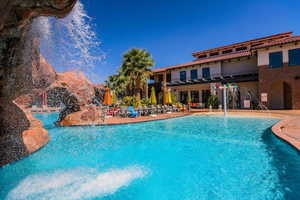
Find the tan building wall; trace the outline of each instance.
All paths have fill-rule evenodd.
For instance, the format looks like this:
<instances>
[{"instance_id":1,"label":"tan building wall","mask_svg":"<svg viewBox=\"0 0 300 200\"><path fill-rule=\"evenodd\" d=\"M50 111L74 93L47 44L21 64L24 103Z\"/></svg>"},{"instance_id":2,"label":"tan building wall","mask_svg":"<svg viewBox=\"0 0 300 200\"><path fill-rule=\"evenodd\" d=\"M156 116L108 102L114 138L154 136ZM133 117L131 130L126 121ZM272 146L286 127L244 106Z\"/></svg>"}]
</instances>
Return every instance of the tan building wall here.
<instances>
[{"instance_id":1,"label":"tan building wall","mask_svg":"<svg viewBox=\"0 0 300 200\"><path fill-rule=\"evenodd\" d=\"M210 72L212 77L215 77L220 76L221 72L221 62L218 62L214 63L210 63L198 65L195 65L193 66L180 69L172 70L171 73L172 81L175 81L180 79L180 72L182 71L186 71L186 75L188 81L189 79L190 81L191 77L190 71L193 69L197 69L198 71L198 79L201 79L202 77L202 68L210 68Z\"/></svg>"},{"instance_id":2,"label":"tan building wall","mask_svg":"<svg viewBox=\"0 0 300 200\"><path fill-rule=\"evenodd\" d=\"M255 56L250 57L252 58L242 58L239 60L235 60L231 62L227 61L222 63L222 75L226 76L227 75L241 74L252 73L258 72L257 63L257 57Z\"/></svg>"}]
</instances>

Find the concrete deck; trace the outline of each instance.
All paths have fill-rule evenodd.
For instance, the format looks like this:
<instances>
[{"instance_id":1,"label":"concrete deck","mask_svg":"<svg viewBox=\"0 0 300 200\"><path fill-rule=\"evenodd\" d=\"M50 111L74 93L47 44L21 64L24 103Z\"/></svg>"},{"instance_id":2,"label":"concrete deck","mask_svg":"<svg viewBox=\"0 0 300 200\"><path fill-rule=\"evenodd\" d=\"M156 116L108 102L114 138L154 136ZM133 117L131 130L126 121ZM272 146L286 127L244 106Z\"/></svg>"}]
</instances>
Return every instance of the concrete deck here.
<instances>
[{"instance_id":1,"label":"concrete deck","mask_svg":"<svg viewBox=\"0 0 300 200\"><path fill-rule=\"evenodd\" d=\"M276 135L287 142L292 145L300 151L300 117L291 117L281 121L272 127L272 130L274 133Z\"/></svg>"}]
</instances>

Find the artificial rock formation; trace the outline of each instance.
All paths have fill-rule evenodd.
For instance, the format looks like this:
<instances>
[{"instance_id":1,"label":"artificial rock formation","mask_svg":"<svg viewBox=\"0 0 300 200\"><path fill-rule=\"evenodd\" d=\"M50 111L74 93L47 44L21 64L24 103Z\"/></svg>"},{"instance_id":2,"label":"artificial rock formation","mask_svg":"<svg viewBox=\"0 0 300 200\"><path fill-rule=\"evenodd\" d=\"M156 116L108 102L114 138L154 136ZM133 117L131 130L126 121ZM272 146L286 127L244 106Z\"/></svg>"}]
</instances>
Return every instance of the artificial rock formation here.
<instances>
[{"instance_id":1,"label":"artificial rock formation","mask_svg":"<svg viewBox=\"0 0 300 200\"><path fill-rule=\"evenodd\" d=\"M95 95L94 86L87 78L84 74L76 72L65 72L63 73L57 73L56 80L50 87L48 91L48 99L49 103L54 105L59 106L58 104L63 103L64 107L59 116L57 123L59 125L63 121L65 117L72 113L80 111L80 107L91 103L93 98Z\"/></svg>"},{"instance_id":2,"label":"artificial rock formation","mask_svg":"<svg viewBox=\"0 0 300 200\"><path fill-rule=\"evenodd\" d=\"M56 79L56 72L54 68L49 64L43 56L39 56L39 66L35 63L32 64L32 70L33 80L36 80L37 82L36 84L38 88L34 89L25 95L20 96L14 101L19 105L21 105L26 108L31 107L35 100L44 90L47 86L51 85Z\"/></svg>"},{"instance_id":3,"label":"artificial rock formation","mask_svg":"<svg viewBox=\"0 0 300 200\"><path fill-rule=\"evenodd\" d=\"M34 18L40 16L51 16L64 17L72 10L77 0L2 0L0 3L0 11L1 15L0 22L0 166L19 159L27 155L47 141L47 137L35 137L25 138L36 134L45 135L45 130L31 129L31 120L29 120L24 111L12 102L18 97L24 95L36 88L48 87L48 83L41 79L36 75L40 62L39 43L30 33L30 26ZM29 130L33 130L34 134L25 132ZM39 138L44 141L38 142ZM33 144L33 147L27 145Z\"/></svg>"}]
</instances>

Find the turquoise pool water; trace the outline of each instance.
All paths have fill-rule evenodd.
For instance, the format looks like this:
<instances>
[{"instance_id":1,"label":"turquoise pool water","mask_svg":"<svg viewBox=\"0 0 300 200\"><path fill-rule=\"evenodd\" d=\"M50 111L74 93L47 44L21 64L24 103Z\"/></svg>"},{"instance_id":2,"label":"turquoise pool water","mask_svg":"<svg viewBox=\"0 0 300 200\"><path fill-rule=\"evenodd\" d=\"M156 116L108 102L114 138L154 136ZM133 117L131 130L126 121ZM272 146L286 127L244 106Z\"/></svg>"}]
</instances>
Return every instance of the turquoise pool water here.
<instances>
[{"instance_id":1,"label":"turquoise pool water","mask_svg":"<svg viewBox=\"0 0 300 200\"><path fill-rule=\"evenodd\" d=\"M192 116L161 121L136 124L99 127L81 127L57 128L53 124L58 115L50 115L37 115L44 123L51 136L51 141L47 146L31 156L13 164L0 168L0 199L11 200L19 199L30 200L79 200L83 199L102 200L199 200L203 199L214 200L220 199L229 200L233 199L242 200L274 200L279 199L300 200L300 153L271 134L270 127L278 120L270 119Z\"/></svg>"}]
</instances>

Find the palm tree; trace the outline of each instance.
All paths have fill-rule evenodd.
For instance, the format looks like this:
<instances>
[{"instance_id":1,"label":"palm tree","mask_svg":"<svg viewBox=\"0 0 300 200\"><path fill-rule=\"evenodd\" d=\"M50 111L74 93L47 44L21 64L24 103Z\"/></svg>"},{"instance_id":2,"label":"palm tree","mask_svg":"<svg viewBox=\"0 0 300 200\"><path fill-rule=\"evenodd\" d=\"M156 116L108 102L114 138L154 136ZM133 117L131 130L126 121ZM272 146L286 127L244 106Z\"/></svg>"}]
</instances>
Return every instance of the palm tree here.
<instances>
[{"instance_id":1,"label":"palm tree","mask_svg":"<svg viewBox=\"0 0 300 200\"><path fill-rule=\"evenodd\" d=\"M154 61L151 55L148 51L141 49L133 48L123 55L123 60L120 71L120 75L124 75L123 76L128 78L127 81L127 88L130 94L128 95L132 95L138 97L136 98L140 98L145 85L149 79L152 73L150 69L154 64Z\"/></svg>"},{"instance_id":2,"label":"palm tree","mask_svg":"<svg viewBox=\"0 0 300 200\"><path fill-rule=\"evenodd\" d=\"M126 91L128 82L128 78L120 74L116 75L109 76L109 77L107 81L104 82L106 82L106 86L116 93L116 96L121 97L123 97L127 95Z\"/></svg>"}]
</instances>

